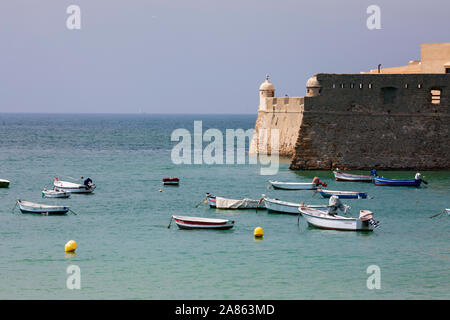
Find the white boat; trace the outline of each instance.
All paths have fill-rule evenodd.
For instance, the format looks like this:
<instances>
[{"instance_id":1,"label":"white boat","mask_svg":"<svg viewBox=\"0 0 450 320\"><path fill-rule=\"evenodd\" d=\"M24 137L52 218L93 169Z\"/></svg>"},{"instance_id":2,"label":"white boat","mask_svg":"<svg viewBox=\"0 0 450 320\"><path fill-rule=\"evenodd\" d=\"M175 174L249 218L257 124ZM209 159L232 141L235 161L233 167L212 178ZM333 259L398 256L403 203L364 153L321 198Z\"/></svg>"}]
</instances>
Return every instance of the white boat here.
<instances>
[{"instance_id":1,"label":"white boat","mask_svg":"<svg viewBox=\"0 0 450 320\"><path fill-rule=\"evenodd\" d=\"M298 210L301 205L300 203L295 203L284 201L283 201L276 199L264 198L264 202L267 209L267 210L275 212L293 214L297 215L299 214L299 210ZM305 207L314 208L325 208L328 206L320 206L308 205Z\"/></svg>"},{"instance_id":2,"label":"white boat","mask_svg":"<svg viewBox=\"0 0 450 320\"><path fill-rule=\"evenodd\" d=\"M373 176L361 175L352 174L340 172L339 170L335 170L337 171L333 171L336 181L342 181L361 182L372 182L373 180Z\"/></svg>"},{"instance_id":3,"label":"white boat","mask_svg":"<svg viewBox=\"0 0 450 320\"><path fill-rule=\"evenodd\" d=\"M48 190L44 189L42 192L42 197L45 198L69 198L71 195L71 193L67 191L64 191L56 189L52 190Z\"/></svg>"},{"instance_id":4,"label":"white boat","mask_svg":"<svg viewBox=\"0 0 450 320\"><path fill-rule=\"evenodd\" d=\"M17 204L19 205L19 208L22 213L30 213L48 215L54 214L55 215L59 215L66 214L69 210L70 208L66 206L59 206L40 204L22 200L17 200Z\"/></svg>"},{"instance_id":5,"label":"white boat","mask_svg":"<svg viewBox=\"0 0 450 320\"><path fill-rule=\"evenodd\" d=\"M311 183L291 182L285 182L275 181L269 180L270 185L272 185L275 189L292 190L314 190L318 187L315 183Z\"/></svg>"},{"instance_id":6,"label":"white boat","mask_svg":"<svg viewBox=\"0 0 450 320\"><path fill-rule=\"evenodd\" d=\"M229 229L233 227L235 222L234 220L220 219L205 218L199 217L177 216L172 216L171 221L174 220L177 225L180 229ZM169 226L170 229L170 223Z\"/></svg>"},{"instance_id":7,"label":"white boat","mask_svg":"<svg viewBox=\"0 0 450 320\"><path fill-rule=\"evenodd\" d=\"M96 187L94 184L88 185L84 185L70 182L62 181L60 180L56 177L54 181L54 185L58 190L71 192L72 193L92 193Z\"/></svg>"},{"instance_id":8,"label":"white boat","mask_svg":"<svg viewBox=\"0 0 450 320\"><path fill-rule=\"evenodd\" d=\"M10 183L10 181L9 180L1 179L0 180L0 188L8 188Z\"/></svg>"},{"instance_id":9,"label":"white boat","mask_svg":"<svg viewBox=\"0 0 450 320\"><path fill-rule=\"evenodd\" d=\"M359 218L345 217L336 215L332 215L328 214L327 210L321 210L312 208L304 207L300 207L299 210L302 215L306 220L308 224L317 228L326 229L349 231L373 231L374 227L378 225L373 219L373 212L366 210L361 210Z\"/></svg>"}]
</instances>

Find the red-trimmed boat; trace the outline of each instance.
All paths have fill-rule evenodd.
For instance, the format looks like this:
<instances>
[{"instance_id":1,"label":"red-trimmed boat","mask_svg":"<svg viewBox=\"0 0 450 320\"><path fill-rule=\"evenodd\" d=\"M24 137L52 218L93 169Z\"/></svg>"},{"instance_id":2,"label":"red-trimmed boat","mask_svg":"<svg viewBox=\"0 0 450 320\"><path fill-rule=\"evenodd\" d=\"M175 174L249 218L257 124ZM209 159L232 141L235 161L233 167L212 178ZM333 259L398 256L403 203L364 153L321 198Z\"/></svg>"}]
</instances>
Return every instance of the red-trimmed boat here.
<instances>
[{"instance_id":1,"label":"red-trimmed boat","mask_svg":"<svg viewBox=\"0 0 450 320\"><path fill-rule=\"evenodd\" d=\"M229 229L233 227L235 222L234 220L219 219L205 218L199 217L177 216L172 216L170 221L174 220L177 225L180 229ZM170 229L170 223L169 226Z\"/></svg>"},{"instance_id":2,"label":"red-trimmed boat","mask_svg":"<svg viewBox=\"0 0 450 320\"><path fill-rule=\"evenodd\" d=\"M164 185L179 185L179 183L180 179L175 177L165 177L167 178L163 178L162 181Z\"/></svg>"}]
</instances>

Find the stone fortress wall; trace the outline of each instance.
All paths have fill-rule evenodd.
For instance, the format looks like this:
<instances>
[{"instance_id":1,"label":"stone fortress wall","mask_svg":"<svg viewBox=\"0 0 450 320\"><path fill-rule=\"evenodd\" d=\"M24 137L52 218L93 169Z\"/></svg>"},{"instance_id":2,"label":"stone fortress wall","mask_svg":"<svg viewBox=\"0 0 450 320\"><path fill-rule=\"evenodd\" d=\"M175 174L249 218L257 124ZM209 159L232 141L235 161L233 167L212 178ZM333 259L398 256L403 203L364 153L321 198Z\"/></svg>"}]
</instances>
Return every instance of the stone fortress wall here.
<instances>
[{"instance_id":1,"label":"stone fortress wall","mask_svg":"<svg viewBox=\"0 0 450 320\"><path fill-rule=\"evenodd\" d=\"M377 73L372 72L357 74L318 74L308 80L306 97L275 97L275 89L268 79L260 86L260 102L254 135L250 148L250 154L266 153L267 148L258 142L258 132L262 129L278 129L280 133L280 155L292 157L290 168L295 170L310 169L332 169L338 167L342 169L450 169L450 76L446 61L441 53L432 55L428 45L426 56L438 57L441 64L424 61L410 64L416 68L421 68L425 65L435 66L435 72L399 73L384 72L391 69L379 69ZM443 44L445 54L448 44ZM433 44L434 49L439 48Z\"/></svg>"},{"instance_id":2,"label":"stone fortress wall","mask_svg":"<svg viewBox=\"0 0 450 320\"><path fill-rule=\"evenodd\" d=\"M315 76L320 87L318 96L305 97L302 118L290 168L295 169L332 169L338 167L344 169L450 169L450 74L391 74L387 75L363 74L344 75L334 74L319 74Z\"/></svg>"}]
</instances>

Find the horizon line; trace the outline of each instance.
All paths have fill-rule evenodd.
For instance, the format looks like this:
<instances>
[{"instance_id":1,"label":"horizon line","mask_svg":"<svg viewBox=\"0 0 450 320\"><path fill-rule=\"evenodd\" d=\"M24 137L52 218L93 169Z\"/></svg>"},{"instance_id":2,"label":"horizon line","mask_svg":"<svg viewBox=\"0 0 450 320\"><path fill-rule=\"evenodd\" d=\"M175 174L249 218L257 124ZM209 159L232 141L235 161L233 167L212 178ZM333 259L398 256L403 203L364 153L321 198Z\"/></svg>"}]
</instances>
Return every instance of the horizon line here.
<instances>
[{"instance_id":1,"label":"horizon line","mask_svg":"<svg viewBox=\"0 0 450 320\"><path fill-rule=\"evenodd\" d=\"M0 115L5 114L40 114L69 115L257 115L257 111L256 113L146 113L148 112L142 113L128 113L116 112L112 113L104 112L0 112Z\"/></svg>"}]
</instances>

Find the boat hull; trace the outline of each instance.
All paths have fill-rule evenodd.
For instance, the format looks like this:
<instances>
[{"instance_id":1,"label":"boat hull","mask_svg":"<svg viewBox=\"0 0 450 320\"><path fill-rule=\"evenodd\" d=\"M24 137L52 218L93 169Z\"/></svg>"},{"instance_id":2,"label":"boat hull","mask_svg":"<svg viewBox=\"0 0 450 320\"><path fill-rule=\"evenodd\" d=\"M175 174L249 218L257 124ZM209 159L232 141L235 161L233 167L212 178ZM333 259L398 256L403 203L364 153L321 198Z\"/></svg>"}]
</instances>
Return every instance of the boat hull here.
<instances>
[{"instance_id":1,"label":"boat hull","mask_svg":"<svg viewBox=\"0 0 450 320\"><path fill-rule=\"evenodd\" d=\"M264 204L265 202L266 209L272 212L291 214L293 214L298 215L299 213L298 209L301 205L297 203L288 202L272 199L264 199Z\"/></svg>"},{"instance_id":2,"label":"boat hull","mask_svg":"<svg viewBox=\"0 0 450 320\"><path fill-rule=\"evenodd\" d=\"M373 181L375 186L401 186L416 187L420 187L422 180L418 179L391 179L375 177Z\"/></svg>"},{"instance_id":3,"label":"boat hull","mask_svg":"<svg viewBox=\"0 0 450 320\"><path fill-rule=\"evenodd\" d=\"M163 178L162 181L163 185L167 185L178 186L179 184L180 179L175 177L166 177L168 178Z\"/></svg>"},{"instance_id":4,"label":"boat hull","mask_svg":"<svg viewBox=\"0 0 450 320\"><path fill-rule=\"evenodd\" d=\"M359 182L371 182L373 181L373 177L371 176L357 175L353 174L341 173L335 171L332 173L334 173L336 181L340 181Z\"/></svg>"},{"instance_id":5,"label":"boat hull","mask_svg":"<svg viewBox=\"0 0 450 320\"><path fill-rule=\"evenodd\" d=\"M321 190L319 192L323 198L329 198L332 196L336 196L341 199L367 199L367 193L361 192L349 192L331 191L327 191Z\"/></svg>"},{"instance_id":6,"label":"boat hull","mask_svg":"<svg viewBox=\"0 0 450 320\"><path fill-rule=\"evenodd\" d=\"M325 211L318 210L305 208L299 208L300 212L310 226L321 229L333 230L346 231L373 231L373 226L367 221L362 221L359 219L353 218L349 218L337 216L334 217L327 215Z\"/></svg>"},{"instance_id":7,"label":"boat hull","mask_svg":"<svg viewBox=\"0 0 450 320\"><path fill-rule=\"evenodd\" d=\"M48 191L43 191L42 193L43 197L48 198L68 198L72 195L70 194L72 193L64 191L60 192Z\"/></svg>"},{"instance_id":8,"label":"boat hull","mask_svg":"<svg viewBox=\"0 0 450 320\"><path fill-rule=\"evenodd\" d=\"M89 187L84 185L61 181L54 181L54 186L59 190L72 193L93 193L96 187L95 186Z\"/></svg>"},{"instance_id":9,"label":"boat hull","mask_svg":"<svg viewBox=\"0 0 450 320\"><path fill-rule=\"evenodd\" d=\"M0 180L0 188L9 188L10 182L11 181L5 180Z\"/></svg>"},{"instance_id":10,"label":"boat hull","mask_svg":"<svg viewBox=\"0 0 450 320\"><path fill-rule=\"evenodd\" d=\"M18 203L20 211L23 213L31 214L52 215L62 215L66 214L69 210L70 209L69 207L59 206L49 206L32 203L23 203L19 201Z\"/></svg>"},{"instance_id":11,"label":"boat hull","mask_svg":"<svg viewBox=\"0 0 450 320\"><path fill-rule=\"evenodd\" d=\"M303 183L289 182L269 181L269 183L275 188L273 189L292 190L315 190L317 187L317 185L313 183Z\"/></svg>"},{"instance_id":12,"label":"boat hull","mask_svg":"<svg viewBox=\"0 0 450 320\"><path fill-rule=\"evenodd\" d=\"M271 199L265 198L264 200L265 206L268 211L279 213L288 214L293 214L298 215L299 213L299 209L300 205L299 203L295 203L283 201L275 199ZM313 208L326 208L326 206L322 206L308 205L304 207Z\"/></svg>"},{"instance_id":13,"label":"boat hull","mask_svg":"<svg viewBox=\"0 0 450 320\"><path fill-rule=\"evenodd\" d=\"M163 185L167 185L178 186L179 184L179 182L177 181L167 181L163 182Z\"/></svg>"},{"instance_id":14,"label":"boat hull","mask_svg":"<svg viewBox=\"0 0 450 320\"><path fill-rule=\"evenodd\" d=\"M209 229L224 230L233 228L234 225L234 221L230 220L219 219L215 219L201 218L193 217L173 216L174 221L180 229L186 229L190 230L195 229Z\"/></svg>"}]
</instances>

